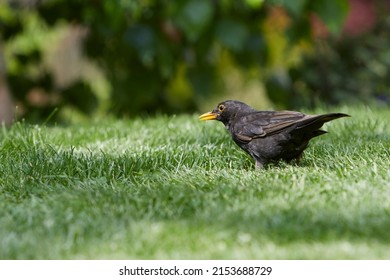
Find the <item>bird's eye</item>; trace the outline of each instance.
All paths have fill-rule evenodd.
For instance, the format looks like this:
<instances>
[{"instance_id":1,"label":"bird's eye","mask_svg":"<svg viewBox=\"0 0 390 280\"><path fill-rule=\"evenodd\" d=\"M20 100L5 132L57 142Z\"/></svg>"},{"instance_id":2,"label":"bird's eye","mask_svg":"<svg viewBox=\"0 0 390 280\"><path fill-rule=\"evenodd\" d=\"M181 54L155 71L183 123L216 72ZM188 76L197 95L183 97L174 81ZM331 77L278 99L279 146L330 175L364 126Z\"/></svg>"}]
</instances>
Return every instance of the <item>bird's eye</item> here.
<instances>
[{"instance_id":1,"label":"bird's eye","mask_svg":"<svg viewBox=\"0 0 390 280\"><path fill-rule=\"evenodd\" d=\"M223 105L220 105L219 104L218 109L221 113L225 108L225 106Z\"/></svg>"}]
</instances>

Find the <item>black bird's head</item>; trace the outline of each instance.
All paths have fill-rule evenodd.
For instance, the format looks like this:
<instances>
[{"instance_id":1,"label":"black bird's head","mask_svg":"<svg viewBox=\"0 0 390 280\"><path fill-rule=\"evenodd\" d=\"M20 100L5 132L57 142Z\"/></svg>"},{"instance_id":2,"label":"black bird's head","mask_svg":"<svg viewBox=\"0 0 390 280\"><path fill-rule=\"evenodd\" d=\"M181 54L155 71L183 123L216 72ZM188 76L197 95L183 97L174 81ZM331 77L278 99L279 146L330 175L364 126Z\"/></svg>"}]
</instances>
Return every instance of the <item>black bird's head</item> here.
<instances>
[{"instance_id":1,"label":"black bird's head","mask_svg":"<svg viewBox=\"0 0 390 280\"><path fill-rule=\"evenodd\" d=\"M210 112L201 115L198 119L206 121L209 120L216 120L220 121L226 125L230 122L234 120L236 116L241 114L244 113L254 111L251 107L244 103L239 101L233 100L228 100L218 104L214 110Z\"/></svg>"}]
</instances>

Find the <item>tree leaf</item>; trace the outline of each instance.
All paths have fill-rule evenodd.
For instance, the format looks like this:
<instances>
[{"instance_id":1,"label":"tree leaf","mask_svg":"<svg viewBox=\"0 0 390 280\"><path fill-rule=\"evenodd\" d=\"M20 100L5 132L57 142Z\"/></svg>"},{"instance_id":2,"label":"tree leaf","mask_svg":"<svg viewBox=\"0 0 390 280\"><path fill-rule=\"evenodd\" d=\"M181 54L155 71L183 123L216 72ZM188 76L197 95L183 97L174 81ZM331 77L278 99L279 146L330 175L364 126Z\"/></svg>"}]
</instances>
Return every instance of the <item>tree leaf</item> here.
<instances>
[{"instance_id":1,"label":"tree leaf","mask_svg":"<svg viewBox=\"0 0 390 280\"><path fill-rule=\"evenodd\" d=\"M265 0L247 0L245 1L251 8L255 9L259 8L263 5L264 1Z\"/></svg>"},{"instance_id":2,"label":"tree leaf","mask_svg":"<svg viewBox=\"0 0 390 280\"><path fill-rule=\"evenodd\" d=\"M228 48L234 51L241 51L248 37L249 33L245 25L237 21L224 19L219 21L216 27L216 36L220 42Z\"/></svg>"},{"instance_id":3,"label":"tree leaf","mask_svg":"<svg viewBox=\"0 0 390 280\"><path fill-rule=\"evenodd\" d=\"M136 25L129 28L125 33L125 38L126 42L133 46L137 52L140 58L144 65L148 65L148 66L152 65L153 61L156 51L156 38L155 34L153 30L150 26L139 24L141 25Z\"/></svg>"},{"instance_id":4,"label":"tree leaf","mask_svg":"<svg viewBox=\"0 0 390 280\"><path fill-rule=\"evenodd\" d=\"M207 26L210 22L213 16L214 9L211 1L207 0L187 0L181 8L175 20L178 25L184 32L188 39L192 42L196 41Z\"/></svg>"},{"instance_id":5,"label":"tree leaf","mask_svg":"<svg viewBox=\"0 0 390 280\"><path fill-rule=\"evenodd\" d=\"M280 4L286 8L292 15L296 17L300 17L302 14L305 8L305 6L308 1L309 0L295 0L293 1L289 0L285 0L280 2Z\"/></svg>"},{"instance_id":6,"label":"tree leaf","mask_svg":"<svg viewBox=\"0 0 390 280\"><path fill-rule=\"evenodd\" d=\"M326 0L317 0L312 2L312 7L313 11L322 19L329 30L332 34L336 34L340 32L349 10L349 5L348 0L332 0L334 1Z\"/></svg>"}]
</instances>

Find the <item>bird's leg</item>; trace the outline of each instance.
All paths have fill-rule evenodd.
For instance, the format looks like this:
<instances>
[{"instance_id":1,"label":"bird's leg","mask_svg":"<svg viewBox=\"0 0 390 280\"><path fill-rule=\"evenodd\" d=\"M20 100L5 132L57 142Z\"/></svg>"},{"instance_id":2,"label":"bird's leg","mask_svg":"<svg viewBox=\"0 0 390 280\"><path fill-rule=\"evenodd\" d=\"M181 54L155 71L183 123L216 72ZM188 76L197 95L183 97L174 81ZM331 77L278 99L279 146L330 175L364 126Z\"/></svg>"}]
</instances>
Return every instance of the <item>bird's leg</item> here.
<instances>
[{"instance_id":1,"label":"bird's leg","mask_svg":"<svg viewBox=\"0 0 390 280\"><path fill-rule=\"evenodd\" d=\"M256 169L260 169L264 168L264 164L261 162L257 160L256 161L255 159L256 163L255 165Z\"/></svg>"},{"instance_id":2,"label":"bird's leg","mask_svg":"<svg viewBox=\"0 0 390 280\"><path fill-rule=\"evenodd\" d=\"M303 154L303 152L302 152L294 159L296 160L296 164L299 165Z\"/></svg>"}]
</instances>

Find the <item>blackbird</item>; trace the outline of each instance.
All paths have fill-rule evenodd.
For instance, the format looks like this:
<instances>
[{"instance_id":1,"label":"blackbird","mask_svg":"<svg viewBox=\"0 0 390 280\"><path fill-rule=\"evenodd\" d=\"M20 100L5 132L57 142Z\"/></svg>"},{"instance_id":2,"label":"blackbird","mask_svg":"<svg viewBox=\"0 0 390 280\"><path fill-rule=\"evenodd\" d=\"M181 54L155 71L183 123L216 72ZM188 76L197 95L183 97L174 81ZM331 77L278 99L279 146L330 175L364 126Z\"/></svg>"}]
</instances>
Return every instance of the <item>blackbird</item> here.
<instances>
[{"instance_id":1,"label":"blackbird","mask_svg":"<svg viewBox=\"0 0 390 280\"><path fill-rule=\"evenodd\" d=\"M320 129L324 123L342 117L348 117L349 115L341 113L333 113L318 115L307 115L299 112L291 111L257 111L246 104L242 102L234 100L228 100L218 104L213 111L203 114L198 118L201 120L217 120L222 122L230 133L232 138L236 144L249 154L255 161L257 169L263 167L270 162L281 160L288 162L295 159L298 164L303 152L307 148L309 140L328 132Z\"/></svg>"}]
</instances>

